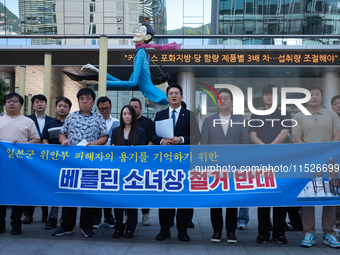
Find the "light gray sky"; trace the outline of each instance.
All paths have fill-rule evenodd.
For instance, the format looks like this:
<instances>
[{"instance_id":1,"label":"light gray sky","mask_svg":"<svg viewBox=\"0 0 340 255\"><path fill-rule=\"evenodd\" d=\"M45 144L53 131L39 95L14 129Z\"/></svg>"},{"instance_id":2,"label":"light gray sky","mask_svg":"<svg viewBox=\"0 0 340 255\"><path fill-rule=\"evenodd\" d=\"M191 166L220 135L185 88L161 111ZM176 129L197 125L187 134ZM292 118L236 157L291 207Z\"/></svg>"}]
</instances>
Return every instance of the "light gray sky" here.
<instances>
[{"instance_id":1,"label":"light gray sky","mask_svg":"<svg viewBox=\"0 0 340 255\"><path fill-rule=\"evenodd\" d=\"M197 27L201 26L202 24L206 24L211 22L211 0L166 0L167 18L167 29L170 30L180 28L184 26Z\"/></svg>"},{"instance_id":2,"label":"light gray sky","mask_svg":"<svg viewBox=\"0 0 340 255\"><path fill-rule=\"evenodd\" d=\"M18 17L19 17L19 13L18 6L19 0L0 0L0 2L4 4L7 8L8 9Z\"/></svg>"}]
</instances>

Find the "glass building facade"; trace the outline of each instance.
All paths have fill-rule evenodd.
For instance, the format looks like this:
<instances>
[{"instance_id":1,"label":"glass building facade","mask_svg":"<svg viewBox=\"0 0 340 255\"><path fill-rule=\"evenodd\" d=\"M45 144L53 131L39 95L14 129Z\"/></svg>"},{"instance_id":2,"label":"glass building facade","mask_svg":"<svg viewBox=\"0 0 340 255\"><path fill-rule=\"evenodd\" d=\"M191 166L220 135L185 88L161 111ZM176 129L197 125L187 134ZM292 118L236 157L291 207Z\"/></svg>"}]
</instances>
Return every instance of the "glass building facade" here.
<instances>
[{"instance_id":1,"label":"glass building facade","mask_svg":"<svg viewBox=\"0 0 340 255\"><path fill-rule=\"evenodd\" d=\"M110 49L123 49L118 45L127 45L125 49L133 50L132 35L133 29L145 20L153 26L156 36L153 41L160 44L174 42L182 43L185 49L195 49L203 60L209 58L209 51L216 49L223 49L229 54L234 48L243 51L259 47L265 51L269 47L276 47L282 54L293 47L335 47L340 44L340 0L21 0L17 1L7 0L0 0L0 45L5 51L7 45L33 45L37 46L52 45L64 46L71 45L80 49L85 46L99 45L99 35L105 34L109 36ZM190 84L195 104L191 104L191 110L195 110L201 121L205 118L201 114L201 97L205 93L199 84L203 83L213 86L217 84L232 84L240 88L246 97L248 87L253 87L254 108L262 108L262 99L261 90L264 85L273 84L279 87L305 87L310 84L325 86L325 80L340 84L338 66L330 64L327 68L320 65L292 66L287 65L282 67L278 65L258 67L243 65L212 65L208 63L203 67L188 64L179 66L172 64L163 66L172 78L169 83L180 81L180 74L194 74ZM144 105L145 114L152 115L153 109L147 107L143 96L136 87L132 90L111 90L107 92L115 103L112 114L117 118L121 105L126 103L127 98L134 97L140 98ZM118 65L108 66L108 72L123 80L127 80L132 71L132 66L122 66ZM208 115L218 111L212 99L207 97ZM71 82L57 76L55 87ZM153 79L159 73L157 67L150 63ZM80 67L70 67L64 64L69 70L80 73ZM12 70L17 78L19 68L15 66ZM15 34L28 36L28 38L15 38ZM41 35L41 38L29 38L29 35ZM48 35L57 35L61 38L49 38ZM0 66L0 73L9 69ZM340 92L339 88L335 88L333 93ZM337 49L333 55L340 55ZM62 72L58 69L53 75ZM87 37L92 35L98 36L93 38ZM97 89L96 84L90 87ZM74 34L78 38L70 38ZM292 108L292 112L297 110Z\"/></svg>"},{"instance_id":2,"label":"glass building facade","mask_svg":"<svg viewBox=\"0 0 340 255\"><path fill-rule=\"evenodd\" d=\"M220 4L218 12L218 27L216 31L221 34L229 35L234 34L279 35L331 35L340 33L340 2L336 0L246 0L242 1L226 0L219 0ZM238 43L247 44L275 44L272 38L264 41L257 39L246 39ZM338 40L330 40L324 43L331 44L338 44ZM224 41L222 43L230 43ZM313 40L309 41L311 44Z\"/></svg>"},{"instance_id":3,"label":"glass building facade","mask_svg":"<svg viewBox=\"0 0 340 255\"><path fill-rule=\"evenodd\" d=\"M26 35L53 35L57 34L56 4L56 0L39 0L35 1L29 0L19 0L20 26L21 30L21 34ZM46 38L48 39L33 39L31 43L35 45L54 44L60 44L61 40L52 39Z\"/></svg>"},{"instance_id":4,"label":"glass building facade","mask_svg":"<svg viewBox=\"0 0 340 255\"><path fill-rule=\"evenodd\" d=\"M200 45L211 44L255 44L314 44L338 44L338 39L323 40L323 38L306 40L286 40L270 38L263 39L249 37L249 35L282 35L282 39L286 35L304 35L335 35L340 34L340 1L336 0L21 0L16 3L9 0L0 0L0 34L51 35L83 35L99 34L116 35L131 34L134 27L144 21L148 21L154 28L157 35L247 35L247 38L239 39L232 38L213 40L182 40L183 43ZM28 40L25 44L61 44L60 40L47 39L43 40ZM98 40L85 40L69 41L68 44L97 44ZM111 42L113 44L131 44L130 40L119 39Z\"/></svg>"}]
</instances>

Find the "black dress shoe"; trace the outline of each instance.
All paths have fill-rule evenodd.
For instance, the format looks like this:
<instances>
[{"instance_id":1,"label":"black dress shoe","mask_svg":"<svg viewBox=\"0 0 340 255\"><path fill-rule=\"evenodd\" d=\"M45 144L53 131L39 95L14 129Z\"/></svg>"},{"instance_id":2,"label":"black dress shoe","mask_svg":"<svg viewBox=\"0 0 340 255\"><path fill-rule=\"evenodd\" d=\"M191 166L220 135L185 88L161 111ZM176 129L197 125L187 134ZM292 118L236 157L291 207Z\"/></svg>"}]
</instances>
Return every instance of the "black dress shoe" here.
<instances>
[{"instance_id":1,"label":"black dress shoe","mask_svg":"<svg viewBox=\"0 0 340 255\"><path fill-rule=\"evenodd\" d=\"M195 227L193 221L192 223L192 219L188 224L187 227L190 228L194 228Z\"/></svg>"},{"instance_id":2,"label":"black dress shoe","mask_svg":"<svg viewBox=\"0 0 340 255\"><path fill-rule=\"evenodd\" d=\"M115 230L114 235L113 233L113 238L121 238L123 235L123 231L121 230Z\"/></svg>"},{"instance_id":3,"label":"black dress shoe","mask_svg":"<svg viewBox=\"0 0 340 255\"><path fill-rule=\"evenodd\" d=\"M20 235L21 233L21 228L14 227L16 228L12 228L11 235Z\"/></svg>"},{"instance_id":4,"label":"black dress shoe","mask_svg":"<svg viewBox=\"0 0 340 255\"><path fill-rule=\"evenodd\" d=\"M161 230L157 236L156 235L156 240L163 241L167 239L168 238L170 238L170 230L166 231Z\"/></svg>"},{"instance_id":5,"label":"black dress shoe","mask_svg":"<svg viewBox=\"0 0 340 255\"><path fill-rule=\"evenodd\" d=\"M26 215L23 221L23 224L29 224L33 222L33 217L28 215Z\"/></svg>"},{"instance_id":6,"label":"black dress shoe","mask_svg":"<svg viewBox=\"0 0 340 255\"><path fill-rule=\"evenodd\" d=\"M133 238L133 230L131 229L126 229L126 232L124 236L126 238Z\"/></svg>"},{"instance_id":7,"label":"black dress shoe","mask_svg":"<svg viewBox=\"0 0 340 255\"><path fill-rule=\"evenodd\" d=\"M190 238L186 232L179 232L178 235L178 239L179 237L180 241L190 241Z\"/></svg>"},{"instance_id":8,"label":"black dress shoe","mask_svg":"<svg viewBox=\"0 0 340 255\"><path fill-rule=\"evenodd\" d=\"M74 74L67 71L61 71L71 79L78 82L85 80L91 80L98 81L98 74L81 75Z\"/></svg>"},{"instance_id":9,"label":"black dress shoe","mask_svg":"<svg viewBox=\"0 0 340 255\"><path fill-rule=\"evenodd\" d=\"M48 216L46 215L44 216L42 216L42 223L43 221L46 225L48 222Z\"/></svg>"}]
</instances>

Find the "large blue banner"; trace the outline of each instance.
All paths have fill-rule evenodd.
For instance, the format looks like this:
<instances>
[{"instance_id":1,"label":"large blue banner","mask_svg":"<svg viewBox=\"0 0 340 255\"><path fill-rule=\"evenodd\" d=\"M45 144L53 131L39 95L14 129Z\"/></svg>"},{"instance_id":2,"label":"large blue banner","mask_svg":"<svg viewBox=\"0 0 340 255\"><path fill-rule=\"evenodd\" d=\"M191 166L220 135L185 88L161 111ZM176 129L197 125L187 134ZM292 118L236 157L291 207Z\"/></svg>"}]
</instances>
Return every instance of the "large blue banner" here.
<instances>
[{"instance_id":1,"label":"large blue banner","mask_svg":"<svg viewBox=\"0 0 340 255\"><path fill-rule=\"evenodd\" d=\"M0 204L6 205L65 206L135 208L169 208L232 207L291 206L316 205L340 205L340 192L337 181L340 161L340 142L304 144L256 145L157 146L69 146L34 144L14 144L0 141L1 174L0 179ZM336 181L329 182L329 176Z\"/></svg>"}]
</instances>

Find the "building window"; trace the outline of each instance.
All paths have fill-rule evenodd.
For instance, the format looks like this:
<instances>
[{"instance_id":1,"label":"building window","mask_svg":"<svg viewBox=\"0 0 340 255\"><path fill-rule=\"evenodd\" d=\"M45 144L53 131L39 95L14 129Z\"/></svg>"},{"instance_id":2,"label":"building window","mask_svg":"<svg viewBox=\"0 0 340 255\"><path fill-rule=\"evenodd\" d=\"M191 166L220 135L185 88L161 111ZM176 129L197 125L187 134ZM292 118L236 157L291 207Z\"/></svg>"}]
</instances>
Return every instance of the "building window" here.
<instances>
[{"instance_id":1,"label":"building window","mask_svg":"<svg viewBox=\"0 0 340 255\"><path fill-rule=\"evenodd\" d=\"M90 3L90 12L95 12L95 4L94 3Z\"/></svg>"},{"instance_id":2,"label":"building window","mask_svg":"<svg viewBox=\"0 0 340 255\"><path fill-rule=\"evenodd\" d=\"M92 34L96 34L96 24L93 24L92 29Z\"/></svg>"},{"instance_id":3,"label":"building window","mask_svg":"<svg viewBox=\"0 0 340 255\"><path fill-rule=\"evenodd\" d=\"M90 14L90 23L94 22L93 21L93 14Z\"/></svg>"}]
</instances>

